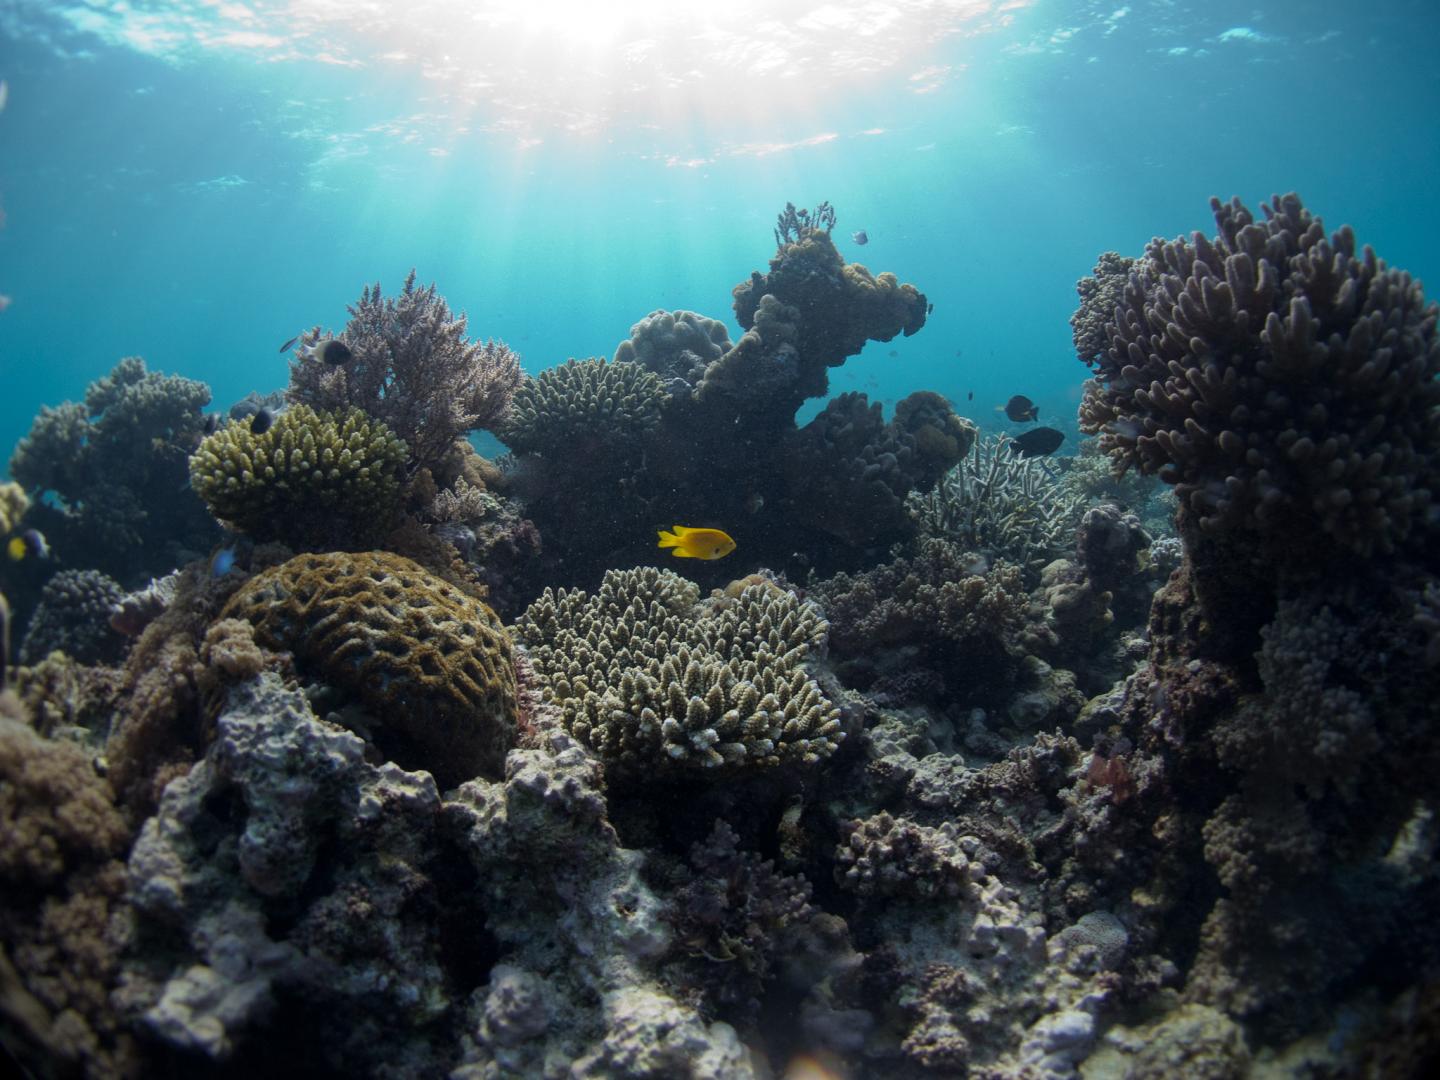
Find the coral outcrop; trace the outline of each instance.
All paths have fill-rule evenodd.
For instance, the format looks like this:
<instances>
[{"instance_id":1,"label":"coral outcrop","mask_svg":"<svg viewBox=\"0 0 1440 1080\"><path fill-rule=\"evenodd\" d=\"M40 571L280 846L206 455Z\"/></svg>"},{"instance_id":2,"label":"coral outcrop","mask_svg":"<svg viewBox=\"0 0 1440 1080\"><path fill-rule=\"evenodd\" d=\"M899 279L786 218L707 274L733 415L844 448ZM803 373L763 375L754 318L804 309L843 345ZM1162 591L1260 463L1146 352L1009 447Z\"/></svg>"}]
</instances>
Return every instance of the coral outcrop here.
<instances>
[{"instance_id":1,"label":"coral outcrop","mask_svg":"<svg viewBox=\"0 0 1440 1080\"><path fill-rule=\"evenodd\" d=\"M613 361L638 363L661 377L670 393L689 394L698 384L709 364L718 359L733 347L724 322L685 310L669 311L661 309L651 313L631 327L630 337L617 345Z\"/></svg>"},{"instance_id":2,"label":"coral outcrop","mask_svg":"<svg viewBox=\"0 0 1440 1080\"><path fill-rule=\"evenodd\" d=\"M400 476L406 460L406 447L386 426L354 408L343 414L318 413L306 405L295 405L280 414L269 429L257 435L247 423L230 423L204 440L190 462L191 485L221 522L260 541L280 540L294 547L362 547L378 538L395 522L399 509Z\"/></svg>"},{"instance_id":3,"label":"coral outcrop","mask_svg":"<svg viewBox=\"0 0 1440 1080\"><path fill-rule=\"evenodd\" d=\"M447 787L479 774L498 775L517 734L518 706L512 643L497 617L481 600L405 558L382 552L301 556L253 576L225 605L223 617L245 619L254 626L256 640L268 648L293 652L298 663L358 697L379 723L376 739L384 750L406 767L428 769Z\"/></svg>"},{"instance_id":4,"label":"coral outcrop","mask_svg":"<svg viewBox=\"0 0 1440 1080\"><path fill-rule=\"evenodd\" d=\"M701 605L697 586L666 570L608 571L597 593L549 589L521 618L516 631L530 652L546 698L562 711L566 728L621 774L694 773L718 767L771 767L784 764L813 764L832 754L842 737L837 711L804 667L808 655L824 642L827 626L816 607L773 585L749 585L735 598L717 597Z\"/></svg>"},{"instance_id":5,"label":"coral outcrop","mask_svg":"<svg viewBox=\"0 0 1440 1080\"><path fill-rule=\"evenodd\" d=\"M163 572L211 547L220 534L197 498L186 489L187 459L201 438L210 391L203 382L147 371L143 359L127 356L111 372L87 386L84 402L42 408L28 435L16 445L9 466L13 479L32 495L47 494L53 497L33 504L25 522L43 530L57 554L69 565L98 568L125 583Z\"/></svg>"},{"instance_id":6,"label":"coral outcrop","mask_svg":"<svg viewBox=\"0 0 1440 1080\"><path fill-rule=\"evenodd\" d=\"M454 317L433 284L419 288L413 268L396 298L383 297L378 283L365 288L360 299L348 308L350 318L339 340L351 351L348 361L332 364L302 348L292 364L288 400L324 411L342 412L355 407L384 424L404 442L414 467L436 467L450 452L456 440L477 429L498 430L508 415L511 398L523 379L518 356L503 343L490 340L480 344L466 339L467 316ZM321 337L318 327L302 340L302 345L315 345Z\"/></svg>"},{"instance_id":7,"label":"coral outcrop","mask_svg":"<svg viewBox=\"0 0 1440 1080\"><path fill-rule=\"evenodd\" d=\"M31 620L19 652L21 664L37 664L53 650L61 651L83 663L115 662L121 655L124 640L109 624L112 607L120 602L125 593L117 582L101 572L92 570L62 570L49 579L42 590L40 602Z\"/></svg>"},{"instance_id":8,"label":"coral outcrop","mask_svg":"<svg viewBox=\"0 0 1440 1080\"><path fill-rule=\"evenodd\" d=\"M1081 407L1082 430L1099 433L1101 446L1119 461L1161 476L1206 533L1237 532L1266 540L1278 560L1295 537L1325 537L1333 547L1363 555L1430 537L1432 493L1440 483L1440 348L1436 304L1426 302L1420 282L1358 246L1348 225L1327 236L1322 223L1291 194L1271 199L1260 222L1238 201L1211 200L1219 235L1152 242L1130 271L1123 295L1106 324L1107 348L1088 360L1096 370Z\"/></svg>"}]
</instances>

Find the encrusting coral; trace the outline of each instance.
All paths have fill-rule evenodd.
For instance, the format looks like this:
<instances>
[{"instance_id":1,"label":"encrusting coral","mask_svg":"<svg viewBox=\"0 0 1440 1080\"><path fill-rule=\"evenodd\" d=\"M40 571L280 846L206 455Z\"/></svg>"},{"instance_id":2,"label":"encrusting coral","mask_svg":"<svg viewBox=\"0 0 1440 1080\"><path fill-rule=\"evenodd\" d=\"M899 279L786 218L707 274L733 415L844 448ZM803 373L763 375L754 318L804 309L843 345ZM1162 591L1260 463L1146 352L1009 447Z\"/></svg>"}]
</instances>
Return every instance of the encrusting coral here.
<instances>
[{"instance_id":1,"label":"encrusting coral","mask_svg":"<svg viewBox=\"0 0 1440 1080\"><path fill-rule=\"evenodd\" d=\"M666 395L661 379L638 363L621 360L606 362L602 357L583 360L572 359L522 383L515 394L509 420L499 435L516 453L535 453L582 460L598 451L637 451L640 437L658 423Z\"/></svg>"},{"instance_id":2,"label":"encrusting coral","mask_svg":"<svg viewBox=\"0 0 1440 1080\"><path fill-rule=\"evenodd\" d=\"M718 597L701 605L697 586L667 570L607 571L598 593L547 589L518 622L517 635L530 652L546 698L562 710L566 728L618 770L640 775L658 771L690 773L719 766L765 767L791 763L812 764L832 754L842 737L837 711L803 666L808 655L824 641L827 626L816 607L773 585L750 585L736 598Z\"/></svg>"},{"instance_id":3,"label":"encrusting coral","mask_svg":"<svg viewBox=\"0 0 1440 1080\"><path fill-rule=\"evenodd\" d=\"M288 400L321 410L342 411L357 407L384 424L404 442L415 467L438 467L457 440L474 430L498 430L507 418L511 398L523 379L518 356L500 341L473 342L466 339L467 316L453 317L446 301L437 295L435 284L417 288L412 268L397 298L383 298L378 284L364 288L360 300L347 308L351 317L339 339L350 349L351 359L338 365L304 352L292 363ZM313 342L321 337L318 328L307 337Z\"/></svg>"},{"instance_id":4,"label":"encrusting coral","mask_svg":"<svg viewBox=\"0 0 1440 1080\"><path fill-rule=\"evenodd\" d=\"M405 445L384 424L353 408L342 415L319 413L303 404L282 411L269 429L257 435L247 423L230 423L205 439L190 461L191 485L221 522L258 540L281 540L295 547L362 547L378 538L394 522L399 510L400 480L406 457Z\"/></svg>"},{"instance_id":5,"label":"encrusting coral","mask_svg":"<svg viewBox=\"0 0 1440 1080\"><path fill-rule=\"evenodd\" d=\"M1327 237L1322 223L1291 193L1262 206L1266 219L1258 224L1239 200L1211 202L1220 235L1153 242L1131 269L1122 297L1105 324L1107 349L1083 358L1096 369L1080 408L1082 430L1099 434L1101 446L1121 463L1161 476L1204 531L1257 535L1284 549L1297 537L1325 537L1340 549L1357 553L1390 552L1411 537L1431 534L1428 515L1440 477L1440 354L1436 304L1427 303L1419 281L1361 249L1348 225Z\"/></svg>"},{"instance_id":6,"label":"encrusting coral","mask_svg":"<svg viewBox=\"0 0 1440 1080\"><path fill-rule=\"evenodd\" d=\"M356 694L381 724L376 737L382 748L405 767L429 769L445 787L477 775L498 775L517 734L518 706L513 647L497 616L481 600L405 558L382 552L302 555L254 576L228 601L221 615L250 621L261 646L292 652L301 666L313 669L334 685Z\"/></svg>"}]
</instances>

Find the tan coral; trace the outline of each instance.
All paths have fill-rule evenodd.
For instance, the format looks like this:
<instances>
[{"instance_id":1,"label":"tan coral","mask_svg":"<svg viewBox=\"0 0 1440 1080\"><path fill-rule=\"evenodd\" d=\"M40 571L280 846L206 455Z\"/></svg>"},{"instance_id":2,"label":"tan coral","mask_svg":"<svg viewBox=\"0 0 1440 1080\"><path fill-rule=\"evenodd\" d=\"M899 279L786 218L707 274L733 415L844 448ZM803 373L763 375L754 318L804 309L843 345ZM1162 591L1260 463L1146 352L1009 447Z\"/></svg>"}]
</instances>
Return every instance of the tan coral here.
<instances>
[{"instance_id":1,"label":"tan coral","mask_svg":"<svg viewBox=\"0 0 1440 1080\"><path fill-rule=\"evenodd\" d=\"M498 617L486 604L408 559L384 552L305 554L257 575L229 600L221 617L247 619L255 628L255 638L263 647L292 651L300 665L319 672L327 681L356 693L385 726L378 740L403 766L429 769L445 787L482 774L498 776L516 736L518 711L513 647Z\"/></svg>"}]
</instances>

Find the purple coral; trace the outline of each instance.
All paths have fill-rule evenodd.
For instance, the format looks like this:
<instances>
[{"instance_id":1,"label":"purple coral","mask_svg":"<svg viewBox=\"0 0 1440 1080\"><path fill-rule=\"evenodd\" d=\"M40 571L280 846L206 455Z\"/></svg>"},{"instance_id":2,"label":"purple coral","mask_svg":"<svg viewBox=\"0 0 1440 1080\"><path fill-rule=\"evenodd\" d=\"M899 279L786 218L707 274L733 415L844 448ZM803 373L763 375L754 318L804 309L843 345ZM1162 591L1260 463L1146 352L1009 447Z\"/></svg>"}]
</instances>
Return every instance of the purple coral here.
<instances>
[{"instance_id":1,"label":"purple coral","mask_svg":"<svg viewBox=\"0 0 1440 1080\"><path fill-rule=\"evenodd\" d=\"M467 317L455 318L434 285L417 287L412 269L398 298L383 298L378 284L364 288L359 302L348 307L351 318L341 336L353 358L342 365L329 364L315 356L303 355L292 364L288 399L320 409L340 412L354 406L385 422L407 445L413 464L438 468L458 438L475 429L495 430L507 419L511 400L523 377L517 355L502 343L490 340L480 344L466 339Z\"/></svg>"},{"instance_id":2,"label":"purple coral","mask_svg":"<svg viewBox=\"0 0 1440 1080\"><path fill-rule=\"evenodd\" d=\"M1176 486L1177 497L1207 533L1244 531L1286 542L1297 536L1327 535L1338 547L1363 555L1389 551L1423 529L1440 473L1440 341L1436 334L1437 305L1426 302L1421 283L1358 246L1348 225L1327 237L1322 224L1292 193L1263 206L1265 221L1258 224L1239 200L1211 202L1220 235L1152 242L1133 269L1105 328L1109 347L1086 361L1096 368L1080 410L1082 430L1100 433L1100 444L1120 465L1134 465Z\"/></svg>"}]
</instances>

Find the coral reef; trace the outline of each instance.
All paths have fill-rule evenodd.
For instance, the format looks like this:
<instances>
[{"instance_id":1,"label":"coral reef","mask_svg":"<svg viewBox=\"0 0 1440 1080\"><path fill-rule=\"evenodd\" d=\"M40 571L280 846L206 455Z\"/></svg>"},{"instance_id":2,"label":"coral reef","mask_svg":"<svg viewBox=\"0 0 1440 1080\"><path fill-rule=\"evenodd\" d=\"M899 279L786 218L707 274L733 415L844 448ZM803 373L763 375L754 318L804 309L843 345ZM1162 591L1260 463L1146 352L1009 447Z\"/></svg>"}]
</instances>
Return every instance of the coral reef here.
<instances>
[{"instance_id":1,"label":"coral reef","mask_svg":"<svg viewBox=\"0 0 1440 1080\"><path fill-rule=\"evenodd\" d=\"M466 340L467 316L453 317L446 301L437 295L435 284L417 288L412 268L398 297L383 297L378 283L363 290L361 298L347 309L351 317L339 338L349 349L352 357L343 364L332 364L303 350L292 364L288 400L324 411L342 412L358 407L402 439L415 467L434 467L449 454L454 443L475 429L498 430L506 421L512 396L523 379L518 357L504 343L488 340L482 344ZM309 343L319 342L319 328L307 335Z\"/></svg>"},{"instance_id":2,"label":"coral reef","mask_svg":"<svg viewBox=\"0 0 1440 1080\"><path fill-rule=\"evenodd\" d=\"M561 709L567 731L599 753L616 774L640 777L675 770L695 772L717 767L766 767L792 763L812 764L832 754L842 737L837 711L803 667L807 656L824 642L827 626L816 607L773 585L746 586L737 598L719 597L700 605L696 586L672 572L642 568L607 572L598 593L547 589L518 622L517 635L530 653L546 697Z\"/></svg>"},{"instance_id":3,"label":"coral reef","mask_svg":"<svg viewBox=\"0 0 1440 1080\"><path fill-rule=\"evenodd\" d=\"M699 383L707 367L733 348L725 323L691 311L659 309L651 313L631 327L630 337L617 346L612 361L637 363L661 377L668 393L689 395Z\"/></svg>"},{"instance_id":4,"label":"coral reef","mask_svg":"<svg viewBox=\"0 0 1440 1080\"><path fill-rule=\"evenodd\" d=\"M52 498L34 501L24 521L43 530L57 555L69 565L98 568L125 583L162 573L211 547L219 533L200 502L186 489L187 459L201 438L204 421L202 409L210 401L210 389L202 382L147 371L140 357L126 357L106 376L88 385L84 402L42 408L28 435L17 444L8 465L13 479L32 495L50 494Z\"/></svg>"},{"instance_id":5,"label":"coral reef","mask_svg":"<svg viewBox=\"0 0 1440 1080\"><path fill-rule=\"evenodd\" d=\"M39 604L31 620L19 650L21 664L36 664L54 650L62 651L82 663L96 663L120 659L124 639L109 624L111 610L123 597L124 591L115 581L99 571L63 570L54 575L44 586Z\"/></svg>"},{"instance_id":6,"label":"coral reef","mask_svg":"<svg viewBox=\"0 0 1440 1080\"><path fill-rule=\"evenodd\" d=\"M1044 565L1068 549L1082 509L1079 499L1050 476L1039 458L1024 458L1007 450L1007 436L977 438L966 456L929 491L918 491L908 496L908 506L923 536L945 539L989 559L1003 559L1022 567L1032 585Z\"/></svg>"},{"instance_id":7,"label":"coral reef","mask_svg":"<svg viewBox=\"0 0 1440 1080\"><path fill-rule=\"evenodd\" d=\"M29 500L21 486L11 480L0 484L0 535L8 534L15 530L29 506Z\"/></svg>"},{"instance_id":8,"label":"coral reef","mask_svg":"<svg viewBox=\"0 0 1440 1080\"><path fill-rule=\"evenodd\" d=\"M638 454L642 436L657 424L666 395L661 379L637 363L596 358L579 361L572 359L521 384L514 397L510 419L499 434L515 452L562 456L571 461L598 453L627 456Z\"/></svg>"},{"instance_id":9,"label":"coral reef","mask_svg":"<svg viewBox=\"0 0 1440 1080\"><path fill-rule=\"evenodd\" d=\"M498 618L481 600L402 557L381 552L300 556L254 576L227 602L222 616L248 620L255 628L256 640L268 648L293 652L298 662L322 675L329 683L358 695L380 724L375 738L389 755L408 767L429 769L446 788L478 774L498 775L516 737L518 708L512 645Z\"/></svg>"},{"instance_id":10,"label":"coral reef","mask_svg":"<svg viewBox=\"0 0 1440 1080\"><path fill-rule=\"evenodd\" d=\"M342 415L319 413L304 404L286 408L269 429L257 435L247 423L230 423L204 440L190 462L191 485L221 522L258 540L280 540L294 547L365 547L393 525L399 510L400 477L407 450L387 426L354 408Z\"/></svg>"},{"instance_id":11,"label":"coral reef","mask_svg":"<svg viewBox=\"0 0 1440 1080\"><path fill-rule=\"evenodd\" d=\"M1322 224L1290 193L1263 206L1265 221L1258 223L1239 201L1211 200L1219 233L1212 241L1197 231L1192 240L1154 241L1131 270L1121 301L1106 321L1107 349L1089 360L1095 370L1081 407L1082 430L1099 433L1100 445L1120 462L1160 475L1206 532L1241 532L1269 544L1278 562L1294 536L1324 537L1337 548L1362 554L1392 551L1413 535L1422 544L1429 535L1430 494L1440 481L1440 355L1436 304L1426 302L1420 283L1362 249L1348 225L1327 237Z\"/></svg>"},{"instance_id":12,"label":"coral reef","mask_svg":"<svg viewBox=\"0 0 1440 1080\"><path fill-rule=\"evenodd\" d=\"M734 310L741 327L747 332L761 323L760 312L765 296L784 307L787 320L795 329L784 384L765 388L780 399L763 407L794 410L804 399L827 393L827 369L858 353L868 340L888 341L899 335L911 336L923 327L929 308L924 295L889 272L873 275L859 263L845 263L831 239L834 217L818 211L814 220L788 206L777 229L777 251L766 274L756 273L734 288ZM747 359L737 348L712 364L700 387L701 396L714 393L718 383L740 391L741 383L724 371L730 363ZM780 343L761 330L767 353ZM748 385L743 392L754 393L757 388Z\"/></svg>"}]
</instances>

